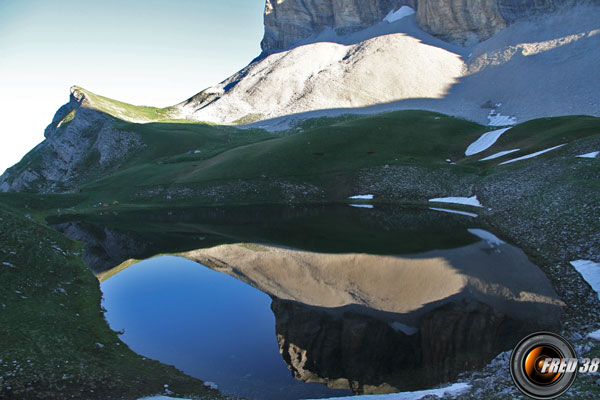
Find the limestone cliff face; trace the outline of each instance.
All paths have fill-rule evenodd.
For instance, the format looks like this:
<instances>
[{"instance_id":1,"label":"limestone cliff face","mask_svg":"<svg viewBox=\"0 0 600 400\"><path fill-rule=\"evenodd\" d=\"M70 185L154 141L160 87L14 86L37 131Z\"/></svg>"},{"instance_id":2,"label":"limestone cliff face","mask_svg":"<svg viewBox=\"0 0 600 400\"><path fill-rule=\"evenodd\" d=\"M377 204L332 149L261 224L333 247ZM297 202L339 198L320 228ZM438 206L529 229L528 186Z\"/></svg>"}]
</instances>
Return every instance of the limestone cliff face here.
<instances>
[{"instance_id":1,"label":"limestone cliff face","mask_svg":"<svg viewBox=\"0 0 600 400\"><path fill-rule=\"evenodd\" d=\"M354 0L267 0L265 10L265 33L262 43L262 48L265 53L270 53L288 48L328 28L332 28L341 34L358 30L377 24L391 11L403 6L409 6L417 10L417 23L426 31L444 40L463 45L470 45L489 38L501 30L508 24L533 14L554 11L557 7L573 2L573 0L374 0L370 1Z\"/></svg>"},{"instance_id":2,"label":"limestone cliff face","mask_svg":"<svg viewBox=\"0 0 600 400\"><path fill-rule=\"evenodd\" d=\"M414 8L417 0L374 0L370 1L358 0L266 0L264 21L265 27L265 34L261 44L263 51L270 52L288 48L300 41L320 32L326 28L333 28L340 34L358 30L371 26L379 22L392 10L408 4Z\"/></svg>"},{"instance_id":3,"label":"limestone cliff face","mask_svg":"<svg viewBox=\"0 0 600 400\"><path fill-rule=\"evenodd\" d=\"M470 45L486 39L503 29L506 25L506 20L502 17L498 5L498 0L420 0L417 15L417 22L422 29L446 41Z\"/></svg>"},{"instance_id":4,"label":"limestone cliff face","mask_svg":"<svg viewBox=\"0 0 600 400\"><path fill-rule=\"evenodd\" d=\"M6 171L0 178L0 191L55 193L72 191L79 185L96 177L100 177L117 169L133 150L142 146L141 139L138 134L119 130L114 127L115 118L86 106L86 97L76 88L72 88L69 102L59 109L45 131L44 135L46 139L32 150L17 164Z\"/></svg>"}]
</instances>

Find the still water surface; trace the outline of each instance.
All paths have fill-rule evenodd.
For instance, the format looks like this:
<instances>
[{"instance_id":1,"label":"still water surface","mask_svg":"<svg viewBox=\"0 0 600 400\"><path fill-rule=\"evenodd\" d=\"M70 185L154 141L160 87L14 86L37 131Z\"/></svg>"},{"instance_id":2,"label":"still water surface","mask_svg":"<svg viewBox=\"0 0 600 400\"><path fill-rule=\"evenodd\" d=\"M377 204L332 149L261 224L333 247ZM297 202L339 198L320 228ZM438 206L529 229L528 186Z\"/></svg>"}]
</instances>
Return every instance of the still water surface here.
<instances>
[{"instance_id":1,"label":"still water surface","mask_svg":"<svg viewBox=\"0 0 600 400\"><path fill-rule=\"evenodd\" d=\"M212 270L192 261L172 256L161 256L138 263L103 282L104 306L108 311L106 317L112 329L117 330L126 329L122 339L137 353L175 366L188 374L204 380L217 383L221 391L229 395L260 399L291 399L339 396L353 394L348 390L333 390L316 383L308 384L295 380L286 366L280 354L275 332L275 318L270 308L271 298L258 290L232 277Z\"/></svg>"}]
</instances>

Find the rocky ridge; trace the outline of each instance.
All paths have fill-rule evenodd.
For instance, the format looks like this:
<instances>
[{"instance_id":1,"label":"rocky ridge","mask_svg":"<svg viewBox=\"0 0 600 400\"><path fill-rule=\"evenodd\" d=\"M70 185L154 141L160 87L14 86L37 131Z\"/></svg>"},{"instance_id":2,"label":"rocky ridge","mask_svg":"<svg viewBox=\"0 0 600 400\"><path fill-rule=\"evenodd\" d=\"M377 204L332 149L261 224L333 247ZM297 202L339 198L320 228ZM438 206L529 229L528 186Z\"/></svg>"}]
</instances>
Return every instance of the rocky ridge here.
<instances>
[{"instance_id":1,"label":"rocky ridge","mask_svg":"<svg viewBox=\"0 0 600 400\"><path fill-rule=\"evenodd\" d=\"M98 178L117 169L135 150L143 146L140 136L136 133L124 131L116 128L114 123L118 120L107 114L91 107L83 91L76 87L72 87L69 102L59 109L45 131L45 140L26 155L20 163L8 169L0 178L0 191L52 193L72 191L81 184L89 181L94 177Z\"/></svg>"}]
</instances>

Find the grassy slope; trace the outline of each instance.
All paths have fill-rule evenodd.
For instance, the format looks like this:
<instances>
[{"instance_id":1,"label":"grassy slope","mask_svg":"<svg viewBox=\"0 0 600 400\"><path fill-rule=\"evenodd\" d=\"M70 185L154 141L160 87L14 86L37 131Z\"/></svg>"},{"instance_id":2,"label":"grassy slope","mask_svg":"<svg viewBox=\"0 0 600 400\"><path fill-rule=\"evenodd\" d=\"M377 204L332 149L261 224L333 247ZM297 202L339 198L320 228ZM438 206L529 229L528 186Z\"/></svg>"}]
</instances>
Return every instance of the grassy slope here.
<instances>
[{"instance_id":1,"label":"grassy slope","mask_svg":"<svg viewBox=\"0 0 600 400\"><path fill-rule=\"evenodd\" d=\"M75 92L78 92L84 95L86 99L85 106L100 111L104 112L117 118L130 121L147 122L167 120L170 119L170 115L174 110L170 107L160 108L145 106L137 106L115 100L102 96L93 93L80 87L75 86L71 89Z\"/></svg>"},{"instance_id":2,"label":"grassy slope","mask_svg":"<svg viewBox=\"0 0 600 400\"><path fill-rule=\"evenodd\" d=\"M316 128L301 133L236 147L207 158L200 156L190 159L181 156L170 159L168 163L142 162L107 178L88 185L84 190L100 191L112 188L130 188L138 186L159 185L174 183L191 183L200 181L317 175L325 173L354 171L363 167L408 162L419 162L444 164L445 158L459 155L462 148L470 139L482 133L486 129L476 124L431 113L418 112L399 112ZM437 143L432 150L431 143ZM161 136L164 127L160 126ZM439 159L440 152L444 158Z\"/></svg>"},{"instance_id":3,"label":"grassy slope","mask_svg":"<svg viewBox=\"0 0 600 400\"><path fill-rule=\"evenodd\" d=\"M173 368L142 358L131 351L106 324L100 305L101 295L98 282L89 269L83 265L79 257L80 245L36 222L20 216L5 206L0 207L0 333L0 397L20 399L35 398L65 398L108 399L117 398L132 399L145 395L164 392L164 383L174 392L180 394L192 394L218 399L219 394L204 387L202 382L188 377Z\"/></svg>"},{"instance_id":4,"label":"grassy slope","mask_svg":"<svg viewBox=\"0 0 600 400\"><path fill-rule=\"evenodd\" d=\"M224 132L217 142L214 138L196 146L202 153L191 155L178 152L191 146L180 144L188 140L181 133L186 131L180 126L174 126L172 132L166 124L135 125L153 150L148 150L126 168L111 176L83 186L83 194L114 193L128 198L136 190L143 187L181 185L190 187L240 179L301 179L318 185L330 184L341 175L351 174L363 168L388 165L414 165L434 170L443 169L458 174L492 173L498 168L497 164L507 159L597 134L600 130L600 119L591 117L568 117L537 120L518 125L504 134L494 146L482 153L469 157L464 156L465 149L489 128L466 121L424 111L402 111L360 118L331 124L324 123L298 133L269 140L260 132L246 132L249 144L240 139L224 143ZM519 152L485 163L476 161L500 150L520 148ZM228 137L241 137L244 133L231 129ZM169 157L163 156L166 143L168 143ZM458 165L447 165L446 158L455 161Z\"/></svg>"}]
</instances>

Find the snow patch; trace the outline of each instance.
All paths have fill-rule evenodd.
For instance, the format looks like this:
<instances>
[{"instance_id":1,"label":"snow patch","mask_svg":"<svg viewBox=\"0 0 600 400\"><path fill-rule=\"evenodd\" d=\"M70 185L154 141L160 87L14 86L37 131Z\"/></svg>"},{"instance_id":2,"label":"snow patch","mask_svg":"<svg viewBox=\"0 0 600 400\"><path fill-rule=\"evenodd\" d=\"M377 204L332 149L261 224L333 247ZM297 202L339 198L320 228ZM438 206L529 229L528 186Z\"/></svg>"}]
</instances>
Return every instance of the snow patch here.
<instances>
[{"instance_id":1,"label":"snow patch","mask_svg":"<svg viewBox=\"0 0 600 400\"><path fill-rule=\"evenodd\" d=\"M435 396L439 397L450 396L454 397L465 394L471 390L471 385L464 383L457 383L447 387L435 389L411 392L404 392L392 394L374 395L366 395L360 396L360 400L418 400L428 396ZM336 398L329 398L329 400L347 400L349 397L338 397Z\"/></svg>"},{"instance_id":2,"label":"snow patch","mask_svg":"<svg viewBox=\"0 0 600 400\"><path fill-rule=\"evenodd\" d=\"M570 263L582 276L587 283L591 286L593 290L597 292L600 299L600 264L593 261L587 260L577 260L575 261L571 261Z\"/></svg>"},{"instance_id":3,"label":"snow patch","mask_svg":"<svg viewBox=\"0 0 600 400\"><path fill-rule=\"evenodd\" d=\"M499 126L514 125L518 122L516 117L502 115L495 110L491 110L488 116L488 126Z\"/></svg>"},{"instance_id":4,"label":"snow patch","mask_svg":"<svg viewBox=\"0 0 600 400\"><path fill-rule=\"evenodd\" d=\"M443 212L451 213L468 216L473 217L478 217L478 214L471 213L462 211L448 209L440 208L434 208L430 207L429 209L431 210Z\"/></svg>"},{"instance_id":5,"label":"snow patch","mask_svg":"<svg viewBox=\"0 0 600 400\"><path fill-rule=\"evenodd\" d=\"M175 398L161 395L156 395L158 396L146 397L137 399L140 400L167 400L171 399L182 400L192 400L190 399Z\"/></svg>"},{"instance_id":6,"label":"snow patch","mask_svg":"<svg viewBox=\"0 0 600 400\"><path fill-rule=\"evenodd\" d=\"M218 390L218 385L216 383L207 381L208 382L204 382L204 386L205 386L209 388L214 390Z\"/></svg>"},{"instance_id":7,"label":"snow patch","mask_svg":"<svg viewBox=\"0 0 600 400\"><path fill-rule=\"evenodd\" d=\"M480 160L478 161L486 161L498 158L503 156L509 154L519 151L521 149L514 149L510 150L504 151L499 152L487 157Z\"/></svg>"},{"instance_id":8,"label":"snow patch","mask_svg":"<svg viewBox=\"0 0 600 400\"><path fill-rule=\"evenodd\" d=\"M476 195L468 198L466 197L451 197L437 198L429 199L429 202L435 202L448 203L468 205L478 207L483 207L481 203L478 200Z\"/></svg>"},{"instance_id":9,"label":"snow patch","mask_svg":"<svg viewBox=\"0 0 600 400\"><path fill-rule=\"evenodd\" d=\"M600 341L600 330L596 330L598 331L593 331L586 336L594 340Z\"/></svg>"},{"instance_id":10,"label":"snow patch","mask_svg":"<svg viewBox=\"0 0 600 400\"><path fill-rule=\"evenodd\" d=\"M554 146L554 147L543 150L523 156L500 163L499 165L503 165L519 161L526 159L532 158L545 153L559 148L565 145L566 144L560 144L562 145Z\"/></svg>"},{"instance_id":11,"label":"snow patch","mask_svg":"<svg viewBox=\"0 0 600 400\"><path fill-rule=\"evenodd\" d=\"M372 200L374 197L374 195L370 194L366 195L358 195L349 197L349 199L357 199Z\"/></svg>"},{"instance_id":12,"label":"snow patch","mask_svg":"<svg viewBox=\"0 0 600 400\"><path fill-rule=\"evenodd\" d=\"M415 10L412 8L408 6L403 6L401 7L395 11L392 9L383 20L384 21L390 23L392 23L401 19L408 16L415 14Z\"/></svg>"},{"instance_id":13,"label":"snow patch","mask_svg":"<svg viewBox=\"0 0 600 400\"><path fill-rule=\"evenodd\" d=\"M2 262L2 265L13 268L16 268L16 266L8 262Z\"/></svg>"},{"instance_id":14,"label":"snow patch","mask_svg":"<svg viewBox=\"0 0 600 400\"><path fill-rule=\"evenodd\" d=\"M596 158L600 153L600 151L594 151L596 152L592 152L576 156L578 158Z\"/></svg>"},{"instance_id":15,"label":"snow patch","mask_svg":"<svg viewBox=\"0 0 600 400\"><path fill-rule=\"evenodd\" d=\"M498 245L506 243L491 233L487 231L480 229L468 229L468 232L488 242L489 245L491 246Z\"/></svg>"},{"instance_id":16,"label":"snow patch","mask_svg":"<svg viewBox=\"0 0 600 400\"><path fill-rule=\"evenodd\" d=\"M469 146L465 152L465 155L468 156L479 153L487 149L493 145L497 141L500 136L511 128L504 128L484 133L483 135Z\"/></svg>"},{"instance_id":17,"label":"snow patch","mask_svg":"<svg viewBox=\"0 0 600 400\"><path fill-rule=\"evenodd\" d=\"M365 204L349 204L349 206L357 208L362 208L373 209L374 207L373 205Z\"/></svg>"}]
</instances>

